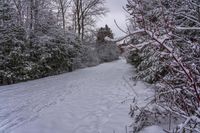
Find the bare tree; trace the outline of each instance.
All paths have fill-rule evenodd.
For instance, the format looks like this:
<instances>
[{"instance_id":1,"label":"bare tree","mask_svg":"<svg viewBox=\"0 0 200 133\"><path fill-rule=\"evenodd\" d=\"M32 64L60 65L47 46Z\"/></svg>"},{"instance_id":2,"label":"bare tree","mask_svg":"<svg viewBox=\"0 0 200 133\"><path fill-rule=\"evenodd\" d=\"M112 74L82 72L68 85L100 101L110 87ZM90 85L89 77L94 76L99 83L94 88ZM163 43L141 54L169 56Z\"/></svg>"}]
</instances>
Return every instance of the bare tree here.
<instances>
[{"instance_id":1,"label":"bare tree","mask_svg":"<svg viewBox=\"0 0 200 133\"><path fill-rule=\"evenodd\" d=\"M23 8L24 2L21 0L13 0L13 2L17 10L18 14L18 19L17 17L19 25L23 25L23 17L22 19L23 15Z\"/></svg>"},{"instance_id":2,"label":"bare tree","mask_svg":"<svg viewBox=\"0 0 200 133\"><path fill-rule=\"evenodd\" d=\"M103 15L108 11L104 4L105 2L105 0L74 0L74 4L75 8L74 13L76 15L75 20L75 29L76 29L79 36L82 40L84 39L85 29L86 25L87 27L87 23L86 19L96 18L97 17Z\"/></svg>"},{"instance_id":3,"label":"bare tree","mask_svg":"<svg viewBox=\"0 0 200 133\"><path fill-rule=\"evenodd\" d=\"M57 5L58 15L58 19L61 14L61 16L62 26L64 34L65 34L66 28L66 14L67 10L71 5L72 0L55 0L55 2L58 6Z\"/></svg>"}]
</instances>

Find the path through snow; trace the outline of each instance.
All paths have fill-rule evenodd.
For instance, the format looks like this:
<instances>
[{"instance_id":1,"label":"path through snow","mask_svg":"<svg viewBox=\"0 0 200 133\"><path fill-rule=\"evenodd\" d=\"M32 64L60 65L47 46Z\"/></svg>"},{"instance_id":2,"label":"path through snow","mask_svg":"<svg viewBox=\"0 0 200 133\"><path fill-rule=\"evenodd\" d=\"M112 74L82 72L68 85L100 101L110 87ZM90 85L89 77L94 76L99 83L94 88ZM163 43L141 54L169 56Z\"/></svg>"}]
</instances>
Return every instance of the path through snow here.
<instances>
[{"instance_id":1,"label":"path through snow","mask_svg":"<svg viewBox=\"0 0 200 133\"><path fill-rule=\"evenodd\" d=\"M134 97L133 88L138 94L137 98L141 101L148 97L152 90L147 88L143 83L137 82L135 86L130 87L129 78L132 76L133 72L132 66L128 65L124 60L118 60L118 61L107 63L94 67L78 70L74 72L46 78L13 85L0 87L0 132L3 133L114 133L125 133L125 127L131 124L131 120L128 114L131 100L126 100Z\"/></svg>"}]
</instances>

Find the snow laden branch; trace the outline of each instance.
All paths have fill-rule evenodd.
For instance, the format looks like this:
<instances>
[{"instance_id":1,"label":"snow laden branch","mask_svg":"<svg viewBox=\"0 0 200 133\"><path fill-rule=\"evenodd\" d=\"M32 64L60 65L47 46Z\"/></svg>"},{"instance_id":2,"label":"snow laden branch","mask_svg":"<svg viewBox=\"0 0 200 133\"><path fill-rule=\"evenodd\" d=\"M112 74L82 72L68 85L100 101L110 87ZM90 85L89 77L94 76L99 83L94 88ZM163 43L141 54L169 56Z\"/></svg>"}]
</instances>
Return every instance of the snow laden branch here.
<instances>
[{"instance_id":1,"label":"snow laden branch","mask_svg":"<svg viewBox=\"0 0 200 133\"><path fill-rule=\"evenodd\" d=\"M200 30L200 27L178 27L177 25L176 29L179 30Z\"/></svg>"},{"instance_id":2,"label":"snow laden branch","mask_svg":"<svg viewBox=\"0 0 200 133\"><path fill-rule=\"evenodd\" d=\"M143 31L142 34L126 35L130 37L130 43L128 47L131 48L132 60L136 65L138 72L137 78L153 83L157 86L156 90L155 103L160 107L164 108L170 115L173 114L177 118L182 120L181 124L177 125L178 130L169 128L167 132L183 132L190 131L199 132L200 126L199 118L200 119L199 111L200 105L200 68L199 58L200 46L199 48L200 40L198 36L200 33L200 27L199 10L193 7L198 7L199 6L198 2L185 0L177 2L165 1L159 2L156 0L128 0L127 10L130 14L131 17L130 22L130 29L139 29ZM161 113L157 113L157 115L165 115ZM133 34L135 30L131 30Z\"/></svg>"},{"instance_id":3,"label":"snow laden branch","mask_svg":"<svg viewBox=\"0 0 200 133\"><path fill-rule=\"evenodd\" d=\"M140 30L138 30L131 33L125 36L121 37L115 39L105 38L105 40L110 41L114 43L120 42L121 41L127 38L136 34L143 33L146 31L142 29Z\"/></svg>"}]
</instances>

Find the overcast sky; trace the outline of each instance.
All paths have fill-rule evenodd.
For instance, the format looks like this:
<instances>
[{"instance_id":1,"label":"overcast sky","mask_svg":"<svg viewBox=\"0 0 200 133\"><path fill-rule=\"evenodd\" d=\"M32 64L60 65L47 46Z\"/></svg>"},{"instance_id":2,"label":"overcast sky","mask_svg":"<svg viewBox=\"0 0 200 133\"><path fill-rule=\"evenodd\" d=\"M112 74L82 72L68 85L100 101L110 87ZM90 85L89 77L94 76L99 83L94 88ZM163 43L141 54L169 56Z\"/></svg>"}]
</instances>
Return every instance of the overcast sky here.
<instances>
[{"instance_id":1,"label":"overcast sky","mask_svg":"<svg viewBox=\"0 0 200 133\"><path fill-rule=\"evenodd\" d=\"M119 26L123 28L127 27L126 26L125 22L126 16L125 18L126 14L124 11L122 7L126 5L127 1L128 0L106 0L106 6L109 10L110 11L105 17L101 18L97 24L98 27L102 27L106 24L111 28L115 36L116 37L120 37L124 35L116 26L114 22L114 20L116 20Z\"/></svg>"}]
</instances>

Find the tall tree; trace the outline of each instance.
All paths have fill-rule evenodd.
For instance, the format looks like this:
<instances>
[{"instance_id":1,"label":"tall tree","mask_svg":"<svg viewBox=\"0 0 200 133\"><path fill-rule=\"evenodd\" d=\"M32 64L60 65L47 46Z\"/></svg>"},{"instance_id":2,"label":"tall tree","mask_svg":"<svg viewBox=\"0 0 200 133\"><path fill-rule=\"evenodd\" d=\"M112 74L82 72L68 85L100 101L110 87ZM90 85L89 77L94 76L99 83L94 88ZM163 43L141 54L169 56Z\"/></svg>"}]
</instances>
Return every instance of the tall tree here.
<instances>
[{"instance_id":1,"label":"tall tree","mask_svg":"<svg viewBox=\"0 0 200 133\"><path fill-rule=\"evenodd\" d=\"M61 17L63 31L65 35L66 29L66 13L68 9L71 5L72 0L55 0L56 6L57 4L57 8L58 12L57 10L58 14L58 22Z\"/></svg>"},{"instance_id":2,"label":"tall tree","mask_svg":"<svg viewBox=\"0 0 200 133\"><path fill-rule=\"evenodd\" d=\"M105 37L109 37L109 38L113 39L113 35L112 30L107 26L109 25L105 25L105 27L102 27L98 30L97 35L97 42L105 42Z\"/></svg>"},{"instance_id":3,"label":"tall tree","mask_svg":"<svg viewBox=\"0 0 200 133\"><path fill-rule=\"evenodd\" d=\"M86 25L87 26L88 26L87 21L87 19L93 19L99 16L104 15L108 11L104 4L105 4L105 0L74 0L74 4L75 8L74 12L75 12L74 14L76 15L75 20L76 21L75 24L76 24L75 27L77 28L75 28L81 40L85 39L84 38Z\"/></svg>"},{"instance_id":4,"label":"tall tree","mask_svg":"<svg viewBox=\"0 0 200 133\"><path fill-rule=\"evenodd\" d=\"M19 25L23 25L24 23L24 17L23 19L24 15L24 13L23 15L24 11L25 1L23 0L13 0L14 5L15 5L18 16L17 14L17 20Z\"/></svg>"}]
</instances>

